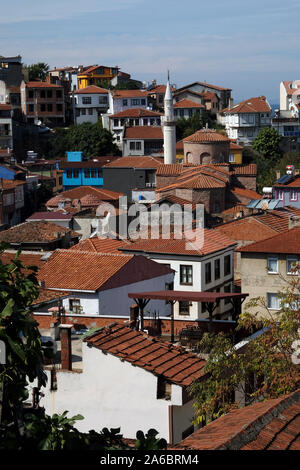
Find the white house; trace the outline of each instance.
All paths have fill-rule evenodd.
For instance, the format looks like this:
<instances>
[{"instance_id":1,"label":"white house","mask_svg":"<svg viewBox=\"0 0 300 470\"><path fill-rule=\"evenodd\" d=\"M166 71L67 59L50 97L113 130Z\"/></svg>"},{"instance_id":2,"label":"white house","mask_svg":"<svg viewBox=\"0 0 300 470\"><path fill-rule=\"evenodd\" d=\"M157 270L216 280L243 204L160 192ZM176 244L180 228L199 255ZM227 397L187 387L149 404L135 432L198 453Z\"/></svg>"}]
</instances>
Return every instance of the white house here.
<instances>
[{"instance_id":1,"label":"white house","mask_svg":"<svg viewBox=\"0 0 300 470\"><path fill-rule=\"evenodd\" d=\"M75 91L74 92L75 123L80 124L84 122L89 122L94 123L98 122L101 115L106 112L109 105L108 94L109 94L108 90L101 88L97 86L92 85Z\"/></svg>"},{"instance_id":2,"label":"white house","mask_svg":"<svg viewBox=\"0 0 300 470\"><path fill-rule=\"evenodd\" d=\"M294 81L282 81L280 84L280 111L291 111L291 117L299 117L300 101L300 83L299 79Z\"/></svg>"},{"instance_id":3,"label":"white house","mask_svg":"<svg viewBox=\"0 0 300 470\"><path fill-rule=\"evenodd\" d=\"M233 106L223 109L217 116L217 121L224 126L227 134L229 138L235 140L238 144L251 145L251 144L261 129L271 126L271 108L265 96L258 97L252 98L243 101Z\"/></svg>"},{"instance_id":4,"label":"white house","mask_svg":"<svg viewBox=\"0 0 300 470\"><path fill-rule=\"evenodd\" d=\"M203 238L198 240L201 242L194 245L184 238L180 239L176 239L171 236L171 239L153 239L139 241L127 247L121 247L122 252L127 253L142 254L147 257L172 269L175 271L174 282L174 290L202 292L208 291L227 292L234 292L233 287L233 277L234 273L233 266L233 256L236 243L226 236L224 236L214 230L203 229ZM208 312L202 310L202 302L190 302L182 301L174 303L174 320L195 320L198 318L208 319ZM231 307L230 302L222 300L218 308L214 313L221 319L232 319L230 311Z\"/></svg>"},{"instance_id":5,"label":"white house","mask_svg":"<svg viewBox=\"0 0 300 470\"><path fill-rule=\"evenodd\" d=\"M71 320L88 324L102 325L106 318L129 318L130 308L133 302L127 295L131 292L141 292L149 290L164 290L166 285L173 282L174 272L169 268L147 259L143 256L125 255L121 253L99 253L82 251L74 249L70 250L61 249L55 251L51 257L39 271L38 276L41 286L51 290L69 291L69 296L62 301L66 314ZM170 306L161 301L153 301L148 304L145 317L150 316L155 312L159 311L162 317L170 316Z\"/></svg>"},{"instance_id":6,"label":"white house","mask_svg":"<svg viewBox=\"0 0 300 470\"><path fill-rule=\"evenodd\" d=\"M84 420L76 422L76 427L84 433L92 429L99 431L104 427L111 428L120 428L124 438L134 439L138 430L146 432L152 427L159 432L159 437L164 438L171 444L177 443L194 431L193 420L194 415L191 397L187 394L187 387L194 381L203 377L204 360L182 348L149 336L143 332L134 330L122 323L114 323L97 331L84 339L82 345L82 371L56 370L56 388L50 371L46 371L48 378L47 386L40 391L44 394L39 404L44 407L47 414L61 413L68 409L70 417L79 413L84 416ZM67 329L68 325L60 327Z\"/></svg>"},{"instance_id":7,"label":"white house","mask_svg":"<svg viewBox=\"0 0 300 470\"><path fill-rule=\"evenodd\" d=\"M141 90L114 90L110 91L109 96L109 108L107 113L111 115L119 113L126 110L130 108L139 108L148 109L148 95L147 91Z\"/></svg>"}]
</instances>

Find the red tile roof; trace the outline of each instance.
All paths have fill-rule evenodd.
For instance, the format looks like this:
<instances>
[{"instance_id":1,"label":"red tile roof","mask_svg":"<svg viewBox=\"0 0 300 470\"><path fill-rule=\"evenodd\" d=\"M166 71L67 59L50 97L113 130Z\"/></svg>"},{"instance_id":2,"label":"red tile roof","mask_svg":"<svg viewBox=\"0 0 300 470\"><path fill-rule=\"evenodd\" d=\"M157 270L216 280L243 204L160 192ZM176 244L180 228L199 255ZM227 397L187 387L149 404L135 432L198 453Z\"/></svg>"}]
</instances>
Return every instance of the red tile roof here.
<instances>
[{"instance_id":1,"label":"red tile roof","mask_svg":"<svg viewBox=\"0 0 300 470\"><path fill-rule=\"evenodd\" d=\"M39 294L38 298L32 302L32 306L36 306L36 305L53 301L63 297L65 297L72 293L71 292L55 290L46 289L40 287Z\"/></svg>"},{"instance_id":2,"label":"red tile roof","mask_svg":"<svg viewBox=\"0 0 300 470\"><path fill-rule=\"evenodd\" d=\"M277 232L273 229L267 226L260 222L254 216L238 219L217 227L214 229L229 237L233 240L243 242L254 242L266 239L267 238L276 234Z\"/></svg>"},{"instance_id":3,"label":"red tile roof","mask_svg":"<svg viewBox=\"0 0 300 470\"><path fill-rule=\"evenodd\" d=\"M184 169L182 164L162 164L157 168L156 175L157 176L177 176L181 174L183 170Z\"/></svg>"},{"instance_id":4,"label":"red tile roof","mask_svg":"<svg viewBox=\"0 0 300 470\"><path fill-rule=\"evenodd\" d=\"M7 190L17 188L15 187L21 186L26 184L26 181L14 180L2 179L2 188Z\"/></svg>"},{"instance_id":5,"label":"red tile roof","mask_svg":"<svg viewBox=\"0 0 300 470\"><path fill-rule=\"evenodd\" d=\"M117 357L121 360L128 362L137 367L142 368L155 375L163 378L170 382L184 387L188 386L195 380L199 379L204 375L203 370L206 361L187 351L183 348L147 335L141 331L137 331L118 323L114 323L111 325L103 328L92 335L84 339L89 345L97 348L104 352Z\"/></svg>"},{"instance_id":6,"label":"red tile roof","mask_svg":"<svg viewBox=\"0 0 300 470\"><path fill-rule=\"evenodd\" d=\"M281 398L267 400L240 409L234 410L212 422L194 433L173 447L173 449L178 450L289 450L300 450L300 390Z\"/></svg>"},{"instance_id":7,"label":"red tile roof","mask_svg":"<svg viewBox=\"0 0 300 470\"><path fill-rule=\"evenodd\" d=\"M299 81L293 82L294 81L283 81L283 83L285 87L286 91L288 95L292 95L298 88L299 91L300 85ZM297 85L297 88L291 88L291 85L294 83Z\"/></svg>"},{"instance_id":8,"label":"red tile roof","mask_svg":"<svg viewBox=\"0 0 300 470\"><path fill-rule=\"evenodd\" d=\"M172 203L173 204L178 204L183 207L186 205L190 205L192 206L192 210L195 209L197 204L182 198L176 196L172 194L163 197L155 202L155 204L159 204L164 201L168 201Z\"/></svg>"},{"instance_id":9,"label":"red tile roof","mask_svg":"<svg viewBox=\"0 0 300 470\"><path fill-rule=\"evenodd\" d=\"M159 157L143 156L126 156L122 157L116 160L104 166L110 168L116 167L121 168L137 168L154 169L160 167L162 163L163 159Z\"/></svg>"},{"instance_id":10,"label":"red tile roof","mask_svg":"<svg viewBox=\"0 0 300 470\"><path fill-rule=\"evenodd\" d=\"M204 108L204 105L192 101L187 99L182 99L184 100L179 101L174 104L174 107L175 109L180 108Z\"/></svg>"},{"instance_id":11,"label":"red tile roof","mask_svg":"<svg viewBox=\"0 0 300 470\"><path fill-rule=\"evenodd\" d=\"M296 175L292 178L292 182L291 180L286 183L287 184L275 182L274 187L279 187L277 188L284 187L294 187L299 188L300 186L300 175Z\"/></svg>"},{"instance_id":12,"label":"red tile roof","mask_svg":"<svg viewBox=\"0 0 300 470\"><path fill-rule=\"evenodd\" d=\"M177 239L173 238L169 239L158 239L141 240L134 242L131 246L122 248L122 251L153 253L161 253L174 254L187 255L202 256L222 250L236 245L236 242L228 237L224 234L214 229L203 229L203 242L200 247L196 241L194 245L186 239ZM196 230L202 230L201 228Z\"/></svg>"},{"instance_id":13,"label":"red tile roof","mask_svg":"<svg viewBox=\"0 0 300 470\"><path fill-rule=\"evenodd\" d=\"M93 85L91 85L84 88L74 91L74 94L108 94L109 92L109 90Z\"/></svg>"},{"instance_id":14,"label":"red tile roof","mask_svg":"<svg viewBox=\"0 0 300 470\"><path fill-rule=\"evenodd\" d=\"M286 231L282 232L264 240L254 243L238 249L238 251L244 252L263 253L269 253L292 254L300 254L300 227L296 227Z\"/></svg>"},{"instance_id":15,"label":"red tile roof","mask_svg":"<svg viewBox=\"0 0 300 470\"><path fill-rule=\"evenodd\" d=\"M183 89L188 89L193 85L197 84L202 86L205 87L210 88L221 91L231 91L231 89L230 88L226 88L210 84L206 83L207 82L202 82L196 81L177 90L177 91L181 91Z\"/></svg>"},{"instance_id":16,"label":"red tile roof","mask_svg":"<svg viewBox=\"0 0 300 470\"><path fill-rule=\"evenodd\" d=\"M248 164L246 165L233 165L232 174L237 175L241 175L256 176L257 174L257 165L255 164Z\"/></svg>"},{"instance_id":17,"label":"red tile roof","mask_svg":"<svg viewBox=\"0 0 300 470\"><path fill-rule=\"evenodd\" d=\"M80 241L79 243L73 246L70 250L83 251L88 252L113 253L120 253L118 249L123 247L130 246L131 242L123 240L107 238L105 239L101 239L96 236L95 237Z\"/></svg>"},{"instance_id":18,"label":"red tile roof","mask_svg":"<svg viewBox=\"0 0 300 470\"><path fill-rule=\"evenodd\" d=\"M35 221L25 222L0 232L0 241L4 241L8 243L14 244L33 243L45 243L61 239L66 233L71 232L71 237L79 237L79 234L69 229L53 223L43 220Z\"/></svg>"},{"instance_id":19,"label":"red tile roof","mask_svg":"<svg viewBox=\"0 0 300 470\"><path fill-rule=\"evenodd\" d=\"M42 259L45 254L46 253L42 253L38 254L22 252L19 256L19 260L26 266L36 266L39 268L46 262ZM17 252L15 251L9 251L7 250L2 253L0 257L2 263L5 264L10 264L12 259L14 259Z\"/></svg>"},{"instance_id":20,"label":"red tile roof","mask_svg":"<svg viewBox=\"0 0 300 470\"><path fill-rule=\"evenodd\" d=\"M169 268L144 257L118 253L112 253L86 252L78 250L56 250L39 272L38 277L40 281L45 281L45 287L49 288L73 290L93 291L104 290L122 286L143 280L155 278L173 272Z\"/></svg>"},{"instance_id":21,"label":"red tile roof","mask_svg":"<svg viewBox=\"0 0 300 470\"><path fill-rule=\"evenodd\" d=\"M101 188L97 188L90 186L80 186L63 192L47 201L46 206L49 207L57 207L59 202L67 200L71 201L75 199L80 199L88 195L92 195L98 197L102 201L117 201L124 194L113 191Z\"/></svg>"},{"instance_id":22,"label":"red tile roof","mask_svg":"<svg viewBox=\"0 0 300 470\"><path fill-rule=\"evenodd\" d=\"M220 112L229 114L244 113L267 113L271 112L271 108L267 101L265 96L262 96L258 97L250 98L241 102L234 106L230 108L232 109L226 108L224 109Z\"/></svg>"},{"instance_id":23,"label":"red tile roof","mask_svg":"<svg viewBox=\"0 0 300 470\"><path fill-rule=\"evenodd\" d=\"M270 227L278 232L284 231L288 230L289 226L289 214L285 212L276 210L268 210L268 211L262 214L257 214L255 217L261 222Z\"/></svg>"},{"instance_id":24,"label":"red tile roof","mask_svg":"<svg viewBox=\"0 0 300 470\"><path fill-rule=\"evenodd\" d=\"M47 83L49 82L35 81L30 81L25 83L26 87L31 88L63 88L63 86L62 85L58 85Z\"/></svg>"},{"instance_id":25,"label":"red tile roof","mask_svg":"<svg viewBox=\"0 0 300 470\"><path fill-rule=\"evenodd\" d=\"M158 117L162 116L162 113L141 108L130 108L128 109L120 112L109 116L111 118L124 118L129 117L129 118L150 117Z\"/></svg>"},{"instance_id":26,"label":"red tile roof","mask_svg":"<svg viewBox=\"0 0 300 470\"><path fill-rule=\"evenodd\" d=\"M152 139L150 140L156 139L163 140L163 135L162 128L159 126L131 126L133 127L129 127L125 128L125 131L123 139Z\"/></svg>"},{"instance_id":27,"label":"red tile roof","mask_svg":"<svg viewBox=\"0 0 300 470\"><path fill-rule=\"evenodd\" d=\"M230 144L230 150L243 150L243 147L239 145L234 142L231 141Z\"/></svg>"},{"instance_id":28,"label":"red tile roof","mask_svg":"<svg viewBox=\"0 0 300 470\"><path fill-rule=\"evenodd\" d=\"M230 192L234 195L245 197L250 199L248 200L255 199L262 199L262 196L254 191L246 188L232 187L230 190Z\"/></svg>"},{"instance_id":29,"label":"red tile roof","mask_svg":"<svg viewBox=\"0 0 300 470\"><path fill-rule=\"evenodd\" d=\"M148 94L146 91L138 90L114 90L110 91L111 95L112 95L113 99L128 98L136 98L134 97L141 98L148 98Z\"/></svg>"},{"instance_id":30,"label":"red tile roof","mask_svg":"<svg viewBox=\"0 0 300 470\"><path fill-rule=\"evenodd\" d=\"M226 136L212 129L203 129L197 131L193 134L183 139L184 142L201 143L222 142L230 142L230 139Z\"/></svg>"}]
</instances>

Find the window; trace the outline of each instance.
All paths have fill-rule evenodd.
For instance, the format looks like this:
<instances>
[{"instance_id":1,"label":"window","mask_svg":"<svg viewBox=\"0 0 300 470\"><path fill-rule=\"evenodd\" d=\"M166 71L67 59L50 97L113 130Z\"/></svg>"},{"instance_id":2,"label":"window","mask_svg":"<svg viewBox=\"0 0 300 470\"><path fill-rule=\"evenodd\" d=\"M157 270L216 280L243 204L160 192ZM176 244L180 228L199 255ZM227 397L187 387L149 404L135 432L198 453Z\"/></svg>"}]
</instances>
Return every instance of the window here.
<instances>
[{"instance_id":1,"label":"window","mask_svg":"<svg viewBox=\"0 0 300 470\"><path fill-rule=\"evenodd\" d=\"M131 141L130 144L130 150L135 150L135 142Z\"/></svg>"},{"instance_id":2,"label":"window","mask_svg":"<svg viewBox=\"0 0 300 470\"><path fill-rule=\"evenodd\" d=\"M102 169L98 169L97 172L97 174L98 178L102 178L103 176L103 170Z\"/></svg>"},{"instance_id":3,"label":"window","mask_svg":"<svg viewBox=\"0 0 300 470\"><path fill-rule=\"evenodd\" d=\"M214 262L215 279L216 280L220 279L220 259L216 259Z\"/></svg>"},{"instance_id":4,"label":"window","mask_svg":"<svg viewBox=\"0 0 300 470\"><path fill-rule=\"evenodd\" d=\"M34 105L33 104L29 104L29 112L34 112Z\"/></svg>"},{"instance_id":5,"label":"window","mask_svg":"<svg viewBox=\"0 0 300 470\"><path fill-rule=\"evenodd\" d=\"M56 98L62 98L62 91L61 90L57 90L56 93Z\"/></svg>"},{"instance_id":6,"label":"window","mask_svg":"<svg viewBox=\"0 0 300 470\"><path fill-rule=\"evenodd\" d=\"M280 309L280 301L277 293L267 293L267 307L270 309L276 309L276 310Z\"/></svg>"},{"instance_id":7,"label":"window","mask_svg":"<svg viewBox=\"0 0 300 470\"><path fill-rule=\"evenodd\" d=\"M67 170L66 174L67 176L67 178L72 178L73 174L72 170Z\"/></svg>"},{"instance_id":8,"label":"window","mask_svg":"<svg viewBox=\"0 0 300 470\"><path fill-rule=\"evenodd\" d=\"M127 106L128 104L128 100L127 99L123 99L123 106Z\"/></svg>"},{"instance_id":9,"label":"window","mask_svg":"<svg viewBox=\"0 0 300 470\"><path fill-rule=\"evenodd\" d=\"M286 273L289 274L297 275L298 273L295 269L295 265L298 261L298 258L295 256L287 256L286 261Z\"/></svg>"},{"instance_id":10,"label":"window","mask_svg":"<svg viewBox=\"0 0 300 470\"><path fill-rule=\"evenodd\" d=\"M46 110L46 105L45 104L41 104L40 107L41 112L45 112Z\"/></svg>"},{"instance_id":11,"label":"window","mask_svg":"<svg viewBox=\"0 0 300 470\"><path fill-rule=\"evenodd\" d=\"M114 127L118 127L119 125L119 120L118 119L114 119Z\"/></svg>"},{"instance_id":12,"label":"window","mask_svg":"<svg viewBox=\"0 0 300 470\"><path fill-rule=\"evenodd\" d=\"M43 91L40 91L40 98L45 98L46 96L46 94L45 90L41 90Z\"/></svg>"},{"instance_id":13,"label":"window","mask_svg":"<svg viewBox=\"0 0 300 470\"><path fill-rule=\"evenodd\" d=\"M267 265L268 273L274 274L275 272L277 275L278 271L278 257L276 256L269 256L267 260Z\"/></svg>"},{"instance_id":14,"label":"window","mask_svg":"<svg viewBox=\"0 0 300 470\"><path fill-rule=\"evenodd\" d=\"M293 201L297 201L298 199L298 195L296 191L294 190L292 190L290 194L290 200Z\"/></svg>"},{"instance_id":15,"label":"window","mask_svg":"<svg viewBox=\"0 0 300 470\"><path fill-rule=\"evenodd\" d=\"M74 299L69 299L69 309L70 311L75 313L79 313L81 308L80 303L80 299L78 299L72 298Z\"/></svg>"},{"instance_id":16,"label":"window","mask_svg":"<svg viewBox=\"0 0 300 470\"><path fill-rule=\"evenodd\" d=\"M131 99L131 105L135 106L136 105L140 105L141 103L140 104L140 99Z\"/></svg>"},{"instance_id":17,"label":"window","mask_svg":"<svg viewBox=\"0 0 300 470\"><path fill-rule=\"evenodd\" d=\"M234 162L235 161L235 157L234 154L230 154L229 157L229 162Z\"/></svg>"},{"instance_id":18,"label":"window","mask_svg":"<svg viewBox=\"0 0 300 470\"><path fill-rule=\"evenodd\" d=\"M90 169L84 169L84 177L86 178L90 178Z\"/></svg>"},{"instance_id":19,"label":"window","mask_svg":"<svg viewBox=\"0 0 300 470\"><path fill-rule=\"evenodd\" d=\"M187 301L179 301L179 315L188 316L190 315L190 303Z\"/></svg>"},{"instance_id":20,"label":"window","mask_svg":"<svg viewBox=\"0 0 300 470\"><path fill-rule=\"evenodd\" d=\"M183 117L184 115L184 110L182 109L180 109L179 112L180 117Z\"/></svg>"},{"instance_id":21,"label":"window","mask_svg":"<svg viewBox=\"0 0 300 470\"><path fill-rule=\"evenodd\" d=\"M226 276L230 274L231 274L231 257L230 255L226 255L224 258L224 276Z\"/></svg>"},{"instance_id":22,"label":"window","mask_svg":"<svg viewBox=\"0 0 300 470\"><path fill-rule=\"evenodd\" d=\"M163 399L170 400L171 398L171 383L167 382L164 378L160 377L158 377L157 380L157 399Z\"/></svg>"},{"instance_id":23,"label":"window","mask_svg":"<svg viewBox=\"0 0 300 470\"><path fill-rule=\"evenodd\" d=\"M86 115L86 110L87 109L83 108L81 110L81 115Z\"/></svg>"},{"instance_id":24,"label":"window","mask_svg":"<svg viewBox=\"0 0 300 470\"><path fill-rule=\"evenodd\" d=\"M193 283L193 267L190 265L180 265L180 284L192 285Z\"/></svg>"},{"instance_id":25,"label":"window","mask_svg":"<svg viewBox=\"0 0 300 470\"><path fill-rule=\"evenodd\" d=\"M52 98L52 92L53 91L49 90L47 92L47 98Z\"/></svg>"},{"instance_id":26,"label":"window","mask_svg":"<svg viewBox=\"0 0 300 470\"><path fill-rule=\"evenodd\" d=\"M96 178L97 176L97 170L95 169L91 169L91 176L92 178Z\"/></svg>"},{"instance_id":27,"label":"window","mask_svg":"<svg viewBox=\"0 0 300 470\"><path fill-rule=\"evenodd\" d=\"M99 104L107 104L108 100L107 101L107 96L99 96Z\"/></svg>"},{"instance_id":28,"label":"window","mask_svg":"<svg viewBox=\"0 0 300 470\"><path fill-rule=\"evenodd\" d=\"M145 99L141 99L141 105L146 105L146 100Z\"/></svg>"},{"instance_id":29,"label":"window","mask_svg":"<svg viewBox=\"0 0 300 470\"><path fill-rule=\"evenodd\" d=\"M205 264L205 280L206 284L210 283L211 281L211 262Z\"/></svg>"},{"instance_id":30,"label":"window","mask_svg":"<svg viewBox=\"0 0 300 470\"><path fill-rule=\"evenodd\" d=\"M56 104L56 107L58 112L62 112L63 110L63 105L61 103L57 103L59 104Z\"/></svg>"},{"instance_id":31,"label":"window","mask_svg":"<svg viewBox=\"0 0 300 470\"><path fill-rule=\"evenodd\" d=\"M91 115L93 115L93 108L89 108L88 110L88 114Z\"/></svg>"},{"instance_id":32,"label":"window","mask_svg":"<svg viewBox=\"0 0 300 470\"><path fill-rule=\"evenodd\" d=\"M82 97L82 104L91 104L91 97Z\"/></svg>"},{"instance_id":33,"label":"window","mask_svg":"<svg viewBox=\"0 0 300 470\"><path fill-rule=\"evenodd\" d=\"M279 200L283 200L284 198L284 194L282 190L281 190L278 192L278 196Z\"/></svg>"},{"instance_id":34,"label":"window","mask_svg":"<svg viewBox=\"0 0 300 470\"><path fill-rule=\"evenodd\" d=\"M48 103L47 106L47 110L48 112L52 112L53 108L52 104L50 103Z\"/></svg>"},{"instance_id":35,"label":"window","mask_svg":"<svg viewBox=\"0 0 300 470\"><path fill-rule=\"evenodd\" d=\"M32 90L28 92L28 97L32 99L34 97L34 93Z\"/></svg>"},{"instance_id":36,"label":"window","mask_svg":"<svg viewBox=\"0 0 300 470\"><path fill-rule=\"evenodd\" d=\"M143 124L144 126L148 125L148 119L143 119Z\"/></svg>"},{"instance_id":37,"label":"window","mask_svg":"<svg viewBox=\"0 0 300 470\"><path fill-rule=\"evenodd\" d=\"M191 118L193 114L193 110L191 109L189 109L188 112L189 117Z\"/></svg>"},{"instance_id":38,"label":"window","mask_svg":"<svg viewBox=\"0 0 300 470\"><path fill-rule=\"evenodd\" d=\"M136 150L141 150L141 142L136 142Z\"/></svg>"},{"instance_id":39,"label":"window","mask_svg":"<svg viewBox=\"0 0 300 470\"><path fill-rule=\"evenodd\" d=\"M78 169L74 169L73 172L73 178L78 178L79 176L79 170Z\"/></svg>"}]
</instances>

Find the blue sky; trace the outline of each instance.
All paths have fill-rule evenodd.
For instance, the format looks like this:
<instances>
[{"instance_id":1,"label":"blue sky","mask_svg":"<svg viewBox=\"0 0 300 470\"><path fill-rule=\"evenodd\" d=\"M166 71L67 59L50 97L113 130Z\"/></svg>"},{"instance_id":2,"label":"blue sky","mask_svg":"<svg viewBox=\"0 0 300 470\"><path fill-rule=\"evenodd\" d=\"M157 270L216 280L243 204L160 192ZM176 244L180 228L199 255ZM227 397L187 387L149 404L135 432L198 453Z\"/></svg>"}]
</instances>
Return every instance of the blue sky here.
<instances>
[{"instance_id":1,"label":"blue sky","mask_svg":"<svg viewBox=\"0 0 300 470\"><path fill-rule=\"evenodd\" d=\"M263 94L272 102L279 102L279 81L300 79L299 60L300 30L299 26L300 12L300 0L290 0L285 4L278 0L252 0L245 5L237 0L216 0L212 1L190 0L88 0L52 0L46 3L39 0L14 0L2 6L0 21L0 54L9 56L20 54L25 64L46 61L51 67L84 64L117 65L137 79L151 81L154 77L160 83L164 82L169 68L172 82L179 86L198 80L232 88L235 101Z\"/></svg>"}]
</instances>

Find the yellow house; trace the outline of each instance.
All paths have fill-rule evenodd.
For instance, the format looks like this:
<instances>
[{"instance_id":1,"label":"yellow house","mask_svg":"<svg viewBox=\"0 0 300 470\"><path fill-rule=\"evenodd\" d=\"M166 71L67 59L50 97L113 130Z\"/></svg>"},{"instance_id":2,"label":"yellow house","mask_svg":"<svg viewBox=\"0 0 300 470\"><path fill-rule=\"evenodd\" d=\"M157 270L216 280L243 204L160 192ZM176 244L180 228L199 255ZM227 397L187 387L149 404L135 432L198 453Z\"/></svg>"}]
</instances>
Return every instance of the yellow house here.
<instances>
[{"instance_id":1,"label":"yellow house","mask_svg":"<svg viewBox=\"0 0 300 470\"><path fill-rule=\"evenodd\" d=\"M238 145L233 141L230 142L230 147L229 162L235 164L242 164L242 155L243 147L239 145Z\"/></svg>"},{"instance_id":2,"label":"yellow house","mask_svg":"<svg viewBox=\"0 0 300 470\"><path fill-rule=\"evenodd\" d=\"M106 80L110 80L115 77L118 73L119 69L118 67L112 67L100 66L96 65L89 68L83 72L78 74L78 88L79 90L91 85L101 86Z\"/></svg>"}]
</instances>

